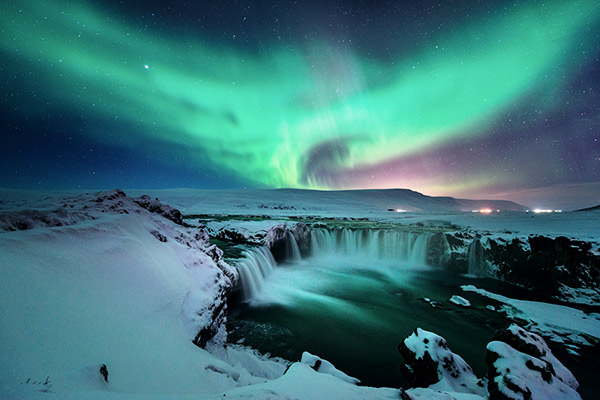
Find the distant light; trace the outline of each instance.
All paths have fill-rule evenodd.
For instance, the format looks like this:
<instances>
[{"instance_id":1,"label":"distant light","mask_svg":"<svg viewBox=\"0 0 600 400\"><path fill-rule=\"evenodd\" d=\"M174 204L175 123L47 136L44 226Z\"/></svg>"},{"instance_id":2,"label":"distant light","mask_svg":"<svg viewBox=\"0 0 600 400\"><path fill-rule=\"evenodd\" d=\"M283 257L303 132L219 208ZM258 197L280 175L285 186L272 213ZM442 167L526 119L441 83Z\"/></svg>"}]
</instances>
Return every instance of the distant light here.
<instances>
[{"instance_id":1,"label":"distant light","mask_svg":"<svg viewBox=\"0 0 600 400\"><path fill-rule=\"evenodd\" d=\"M401 209L396 209L395 211L400 213L405 212L407 212L407 210Z\"/></svg>"},{"instance_id":2,"label":"distant light","mask_svg":"<svg viewBox=\"0 0 600 400\"><path fill-rule=\"evenodd\" d=\"M559 209L560 210L554 210L555 213L560 213L563 211Z\"/></svg>"},{"instance_id":3,"label":"distant light","mask_svg":"<svg viewBox=\"0 0 600 400\"><path fill-rule=\"evenodd\" d=\"M493 210L488 208L486 208L484 209L472 210L472 212L479 213L481 213L488 214L493 212ZM498 212L501 210L495 210Z\"/></svg>"},{"instance_id":4,"label":"distant light","mask_svg":"<svg viewBox=\"0 0 600 400\"><path fill-rule=\"evenodd\" d=\"M533 212L536 213L551 213L554 211L550 209L534 209Z\"/></svg>"},{"instance_id":5,"label":"distant light","mask_svg":"<svg viewBox=\"0 0 600 400\"><path fill-rule=\"evenodd\" d=\"M149 69L149 66L148 65L144 65L145 70L146 69Z\"/></svg>"}]
</instances>

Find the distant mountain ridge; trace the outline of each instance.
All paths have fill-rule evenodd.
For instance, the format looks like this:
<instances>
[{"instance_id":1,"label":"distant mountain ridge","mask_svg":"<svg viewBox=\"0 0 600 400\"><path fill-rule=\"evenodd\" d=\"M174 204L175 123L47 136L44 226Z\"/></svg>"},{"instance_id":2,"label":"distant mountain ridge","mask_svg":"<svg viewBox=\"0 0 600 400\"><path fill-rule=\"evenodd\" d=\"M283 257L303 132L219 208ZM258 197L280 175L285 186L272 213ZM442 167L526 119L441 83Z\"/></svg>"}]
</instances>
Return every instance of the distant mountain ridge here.
<instances>
[{"instance_id":1,"label":"distant mountain ridge","mask_svg":"<svg viewBox=\"0 0 600 400\"><path fill-rule=\"evenodd\" d=\"M329 191L298 189L235 189L217 190L195 189L164 189L160 190L125 190L133 195L149 194L179 209L185 214L203 213L210 214L220 214L225 213L243 215L251 214L302 215L343 216L347 215L374 216L397 210L413 212L456 212L488 209L494 211L525 211L526 207L511 201L503 200L481 200L461 199L450 197L433 197L408 189L381 189Z\"/></svg>"},{"instance_id":2,"label":"distant mountain ridge","mask_svg":"<svg viewBox=\"0 0 600 400\"><path fill-rule=\"evenodd\" d=\"M376 189L323 191L299 189L275 189L272 191L289 192L314 192L319 193L319 197L335 198L337 196L346 196L358 199L362 198L368 203L379 205L383 208L391 208L402 209L408 211L468 211L484 209L488 209L504 211L525 211L527 208L517 203L507 200L483 200L463 199L446 196L428 196L416 191L408 189Z\"/></svg>"},{"instance_id":3,"label":"distant mountain ridge","mask_svg":"<svg viewBox=\"0 0 600 400\"><path fill-rule=\"evenodd\" d=\"M589 207L576 210L574 210L578 212L583 211L595 211L600 210L600 205L596 205L596 206Z\"/></svg>"}]
</instances>

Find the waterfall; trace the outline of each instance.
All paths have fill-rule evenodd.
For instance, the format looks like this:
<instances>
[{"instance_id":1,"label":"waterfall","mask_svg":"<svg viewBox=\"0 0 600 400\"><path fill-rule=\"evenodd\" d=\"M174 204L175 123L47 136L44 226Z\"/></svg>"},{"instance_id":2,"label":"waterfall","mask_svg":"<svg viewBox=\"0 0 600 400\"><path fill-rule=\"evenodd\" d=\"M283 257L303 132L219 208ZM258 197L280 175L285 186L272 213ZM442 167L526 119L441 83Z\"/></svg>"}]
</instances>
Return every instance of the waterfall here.
<instances>
[{"instance_id":1,"label":"waterfall","mask_svg":"<svg viewBox=\"0 0 600 400\"><path fill-rule=\"evenodd\" d=\"M291 232L287 231L287 244L286 248L287 252L287 259L291 261L297 261L301 260L301 256L298 244L294 236Z\"/></svg>"},{"instance_id":2,"label":"waterfall","mask_svg":"<svg viewBox=\"0 0 600 400\"><path fill-rule=\"evenodd\" d=\"M240 274L240 280L242 287L242 300L247 302L253 299L261 290L265 279L271 274L276 265L276 263L270 251L267 247L262 246L260 247L251 249L244 252L244 257L236 266Z\"/></svg>"},{"instance_id":3,"label":"waterfall","mask_svg":"<svg viewBox=\"0 0 600 400\"><path fill-rule=\"evenodd\" d=\"M329 230L323 228L311 229L311 250L313 256L324 254L334 254L367 257L373 259L394 259L419 264L425 264L428 240L430 235L426 233L416 233L387 229L350 229L346 228Z\"/></svg>"},{"instance_id":4,"label":"waterfall","mask_svg":"<svg viewBox=\"0 0 600 400\"><path fill-rule=\"evenodd\" d=\"M430 237L430 233L417 233L388 229L332 229L316 228L311 231L310 243L312 255L317 256L325 255L375 260L395 260L414 265L426 265L428 241ZM251 249L244 252L244 258L235 265L240 272L241 293L242 299L247 302L253 299L260 293L265 281L273 271L277 264L270 250L265 246ZM294 236L290 231L286 235L285 252L287 261L296 262L302 260L298 244Z\"/></svg>"}]
</instances>

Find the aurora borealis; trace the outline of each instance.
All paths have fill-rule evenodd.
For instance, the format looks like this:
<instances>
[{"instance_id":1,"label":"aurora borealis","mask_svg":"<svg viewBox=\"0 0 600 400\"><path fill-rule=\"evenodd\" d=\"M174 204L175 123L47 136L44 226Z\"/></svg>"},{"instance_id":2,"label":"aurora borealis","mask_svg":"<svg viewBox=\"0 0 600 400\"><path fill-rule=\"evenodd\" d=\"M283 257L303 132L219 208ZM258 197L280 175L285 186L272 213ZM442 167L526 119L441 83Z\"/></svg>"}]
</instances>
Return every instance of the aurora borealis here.
<instances>
[{"instance_id":1,"label":"aurora borealis","mask_svg":"<svg viewBox=\"0 0 600 400\"><path fill-rule=\"evenodd\" d=\"M600 202L600 43L600 5L597 1L497 2L420 2L387 4L344 2L269 5L249 1L219 4L149 3L126 6L100 2L51 1L3 2L0 6L2 93L2 165L0 186L31 187L50 185L66 187L291 187L324 189L409 188L431 195L494 197L524 191L573 185L591 188L588 194Z\"/></svg>"}]
</instances>

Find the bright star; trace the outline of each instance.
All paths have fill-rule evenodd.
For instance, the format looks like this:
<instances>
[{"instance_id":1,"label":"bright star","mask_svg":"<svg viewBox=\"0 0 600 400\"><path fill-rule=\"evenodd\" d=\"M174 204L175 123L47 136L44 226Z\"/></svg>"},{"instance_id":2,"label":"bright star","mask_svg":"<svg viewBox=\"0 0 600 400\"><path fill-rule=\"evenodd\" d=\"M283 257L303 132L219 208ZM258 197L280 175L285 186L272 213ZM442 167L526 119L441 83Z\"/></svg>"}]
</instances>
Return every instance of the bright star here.
<instances>
[{"instance_id":1,"label":"bright star","mask_svg":"<svg viewBox=\"0 0 600 400\"><path fill-rule=\"evenodd\" d=\"M149 69L149 66L148 65L144 65L145 70L146 69Z\"/></svg>"}]
</instances>

